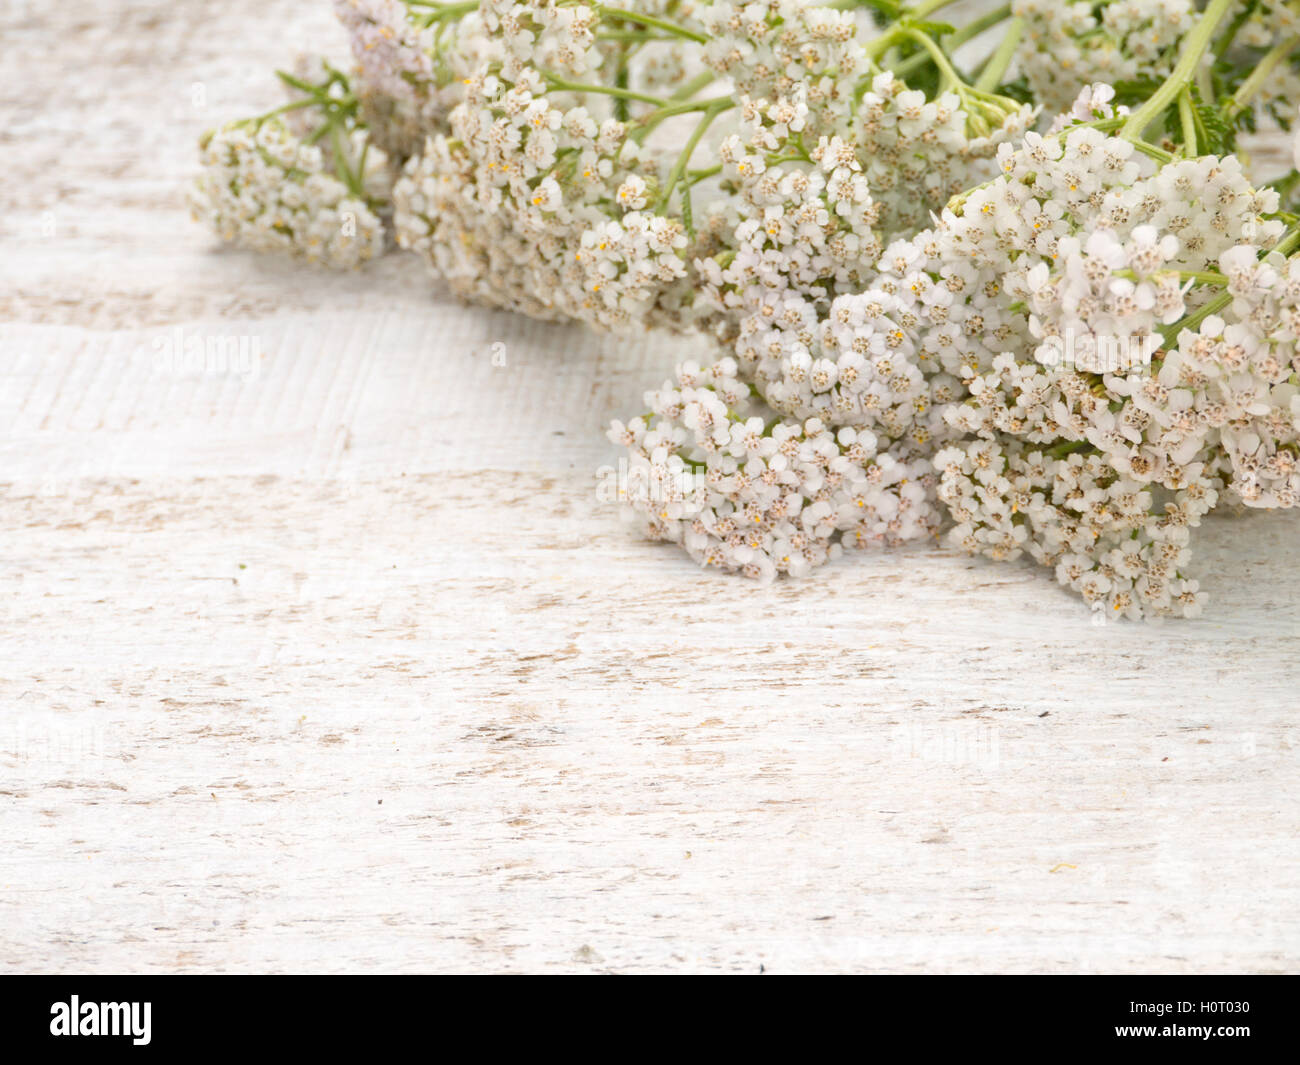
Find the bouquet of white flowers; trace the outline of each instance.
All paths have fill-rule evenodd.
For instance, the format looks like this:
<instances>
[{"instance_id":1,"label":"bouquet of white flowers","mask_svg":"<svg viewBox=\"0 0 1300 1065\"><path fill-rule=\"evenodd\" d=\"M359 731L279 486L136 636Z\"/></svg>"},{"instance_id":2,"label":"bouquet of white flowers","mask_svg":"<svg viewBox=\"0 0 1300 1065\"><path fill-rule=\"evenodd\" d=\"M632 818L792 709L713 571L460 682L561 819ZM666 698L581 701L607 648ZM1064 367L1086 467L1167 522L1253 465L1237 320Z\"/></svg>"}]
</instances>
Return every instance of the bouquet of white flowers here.
<instances>
[{"instance_id":1,"label":"bouquet of white flowers","mask_svg":"<svg viewBox=\"0 0 1300 1065\"><path fill-rule=\"evenodd\" d=\"M227 241L355 267L394 244L417 253L449 289L475 302L607 330L661 328L704 335L718 350L712 365L686 364L609 438L630 452L623 497L651 537L677 542L701 563L761 579L802 574L850 549L937 537L992 559L1034 558L1107 616L1195 615L1205 598L1190 570L1190 533L1215 506L1287 508L1300 504L1300 223L1291 210L1297 171L1265 181L1235 144L1241 131L1287 130L1300 102L1300 5L1273 0L1022 0L1001 4L923 0L630 0L616 7L580 0L334 0L352 42L352 64L311 59L282 74L287 103L204 136L194 209ZM962 22L936 21L945 8L963 11Z\"/></svg>"}]
</instances>

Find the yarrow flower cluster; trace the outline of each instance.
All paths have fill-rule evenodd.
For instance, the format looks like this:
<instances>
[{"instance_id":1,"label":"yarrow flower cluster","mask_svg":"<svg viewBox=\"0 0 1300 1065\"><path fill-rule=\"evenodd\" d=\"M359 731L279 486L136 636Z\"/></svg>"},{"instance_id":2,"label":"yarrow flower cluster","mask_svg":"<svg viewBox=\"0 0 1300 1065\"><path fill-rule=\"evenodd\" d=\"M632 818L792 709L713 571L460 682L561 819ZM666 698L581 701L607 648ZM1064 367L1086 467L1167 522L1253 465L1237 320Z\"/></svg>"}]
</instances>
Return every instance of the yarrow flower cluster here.
<instances>
[{"instance_id":1,"label":"yarrow flower cluster","mask_svg":"<svg viewBox=\"0 0 1300 1065\"><path fill-rule=\"evenodd\" d=\"M911 331L918 319L918 302L948 299L943 287L904 284L900 274L881 276L878 264L886 239L911 229L917 210L937 210L954 191L992 174L995 146L1025 129L1032 112L1009 102L997 112L1004 125L976 137L970 134L971 116L956 93L945 93L935 102L904 86L890 72L877 75L837 134L823 134L812 150L802 150L806 104L743 100L742 117L749 123L748 144L734 134L721 147L722 170L740 192L732 247L698 264L706 283L703 292L724 323L715 331L730 342L747 376L777 412L796 417L822 416L843 424L868 425L897 441L910 433L916 447L929 445L935 429L934 402L952 399L950 383L935 361L919 359Z\"/></svg>"},{"instance_id":2,"label":"yarrow flower cluster","mask_svg":"<svg viewBox=\"0 0 1300 1065\"><path fill-rule=\"evenodd\" d=\"M1046 137L1029 133L1020 149L999 152L1003 175L973 191L941 217L939 226L893 249L901 262L911 258L924 279L952 278L955 298L937 317L923 310L917 334L949 374L959 379L964 396L942 412L961 440L938 452L939 496L954 520L949 539L970 551L1005 560L1027 552L1090 601L1128 615L1198 610L1199 597L1181 598L1181 571L1116 575L1107 559L1117 537L1142 554L1174 539L1181 551L1159 558L1186 566L1188 533L1221 497L1230 457L1221 428L1244 416L1264 385L1256 382L1247 395L1238 377L1226 394L1216 375L1187 373L1181 347L1195 343L1190 330L1176 326L1208 311L1228 277L1214 272L1225 261L1256 260L1249 239L1270 245L1282 236L1283 224L1264 216L1276 209L1277 193L1252 189L1234 159L1171 160L1161 167L1128 141L1084 126ZM1268 384L1281 382L1279 364Z\"/></svg>"},{"instance_id":3,"label":"yarrow flower cluster","mask_svg":"<svg viewBox=\"0 0 1300 1065\"><path fill-rule=\"evenodd\" d=\"M676 381L648 394L649 414L611 426L610 440L629 449L630 463L620 495L643 521L649 538L679 543L700 564L765 580L780 574L799 576L851 549L896 544L936 532L940 518L933 501L933 470L925 460L902 461L880 448L872 431L845 426L834 430L816 417L800 422L779 419L751 395L733 359L723 359L704 370L692 362L678 368Z\"/></svg>"},{"instance_id":4,"label":"yarrow flower cluster","mask_svg":"<svg viewBox=\"0 0 1300 1065\"><path fill-rule=\"evenodd\" d=\"M460 81L495 53L493 40L485 32L475 5L415 6L399 0L334 0L335 10L348 35L354 61L362 113L381 145L400 162L419 151L430 130L445 129L448 114L461 97Z\"/></svg>"},{"instance_id":5,"label":"yarrow flower cluster","mask_svg":"<svg viewBox=\"0 0 1300 1065\"><path fill-rule=\"evenodd\" d=\"M191 212L227 241L259 251L279 251L337 268L357 267L383 253L388 237L384 216L388 214L394 176L386 153L372 143L371 132L357 117L358 103L344 75L319 58L301 57L292 73L281 73L291 101L265 116L233 122L204 135L200 143L203 171L190 191Z\"/></svg>"},{"instance_id":6,"label":"yarrow flower cluster","mask_svg":"<svg viewBox=\"0 0 1300 1065\"><path fill-rule=\"evenodd\" d=\"M1172 72L1188 35L1199 23L1201 3L1187 0L1012 0L1011 10L1024 24L1011 74L1018 75L1026 91L1048 111L1062 111L1089 84L1123 87L1125 94L1141 98ZM1281 121L1286 128L1300 103L1300 73L1289 59L1293 49L1287 42L1300 30L1300 12L1285 0L1232 0L1211 54L1203 57L1195 84L1196 93L1228 96L1254 76L1259 80L1231 114L1235 120L1248 103L1251 120Z\"/></svg>"},{"instance_id":7,"label":"yarrow flower cluster","mask_svg":"<svg viewBox=\"0 0 1300 1065\"><path fill-rule=\"evenodd\" d=\"M1177 47L1197 21L1194 0L1070 0L1012 0L1012 12L1024 22L1024 35L1017 53L1017 63L1035 100L1051 111L1064 111L1085 86L1098 83L1134 82L1138 77L1163 78L1170 73L1177 58Z\"/></svg>"},{"instance_id":8,"label":"yarrow flower cluster","mask_svg":"<svg viewBox=\"0 0 1300 1065\"><path fill-rule=\"evenodd\" d=\"M661 154L643 148L629 133L628 124L608 115L598 120L585 105L549 95L541 74L525 67L512 84L493 74L469 79L463 101L451 112L451 134L431 139L425 153L410 163L394 191L398 243L421 253L456 292L480 302L524 311L535 317L575 319L606 328L624 327L649 317L663 293L687 274L681 253L689 241L682 220L648 210L665 174Z\"/></svg>"},{"instance_id":9,"label":"yarrow flower cluster","mask_svg":"<svg viewBox=\"0 0 1300 1065\"><path fill-rule=\"evenodd\" d=\"M350 71L313 59L282 75L289 103L206 136L195 208L226 240L348 267L379 253L387 238L420 256L448 290L479 303L614 332L657 327L703 335L718 352L710 365L687 363L609 438L626 452L618 495L649 537L677 543L702 565L759 579L803 575L851 549L939 537L990 560L1034 560L1106 618L1197 614L1206 600L1193 569L1193 531L1215 507L1294 508L1300 500L1300 219L1287 211L1300 171L1265 184L1233 147L1239 130L1288 129L1300 106L1300 16L1290 0L1025 0L977 6L960 26L933 21L950 1L632 0L335 0L353 51ZM1000 33L969 72L953 58L962 44Z\"/></svg>"},{"instance_id":10,"label":"yarrow flower cluster","mask_svg":"<svg viewBox=\"0 0 1300 1065\"><path fill-rule=\"evenodd\" d=\"M192 213L228 241L260 251L284 251L340 268L358 266L382 253L386 244L385 226L379 214L387 181L383 156L378 149L368 152L364 134L356 133L332 153L293 135L282 120L274 117L254 126L236 122L212 133L202 144L202 158L206 169L191 195ZM331 160L345 153L354 160L365 158L364 169L352 184L339 180Z\"/></svg>"}]
</instances>

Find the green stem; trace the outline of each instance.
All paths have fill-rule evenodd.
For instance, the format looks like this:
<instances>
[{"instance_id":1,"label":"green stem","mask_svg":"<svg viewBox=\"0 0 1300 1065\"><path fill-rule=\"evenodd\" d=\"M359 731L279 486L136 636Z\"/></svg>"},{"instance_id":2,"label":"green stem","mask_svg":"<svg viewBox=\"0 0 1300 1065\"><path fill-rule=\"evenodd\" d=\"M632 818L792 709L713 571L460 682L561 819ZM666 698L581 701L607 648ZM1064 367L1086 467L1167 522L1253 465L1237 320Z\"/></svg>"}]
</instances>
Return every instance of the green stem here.
<instances>
[{"instance_id":1,"label":"green stem","mask_svg":"<svg viewBox=\"0 0 1300 1065\"><path fill-rule=\"evenodd\" d=\"M906 19L921 20L938 10L957 1L955 0L927 0L911 8L899 6L893 16L897 22ZM839 10L851 10L868 6L874 7L884 13L872 0L830 0L825 6Z\"/></svg>"},{"instance_id":2,"label":"green stem","mask_svg":"<svg viewBox=\"0 0 1300 1065\"><path fill-rule=\"evenodd\" d=\"M1119 134L1126 139L1140 138L1144 130L1172 104L1184 88L1192 83L1201 57L1210 46L1216 28L1237 0L1210 0L1197 24L1184 40L1183 51L1172 73L1144 105L1131 115Z\"/></svg>"},{"instance_id":3,"label":"green stem","mask_svg":"<svg viewBox=\"0 0 1300 1065\"><path fill-rule=\"evenodd\" d=\"M656 35L647 33L642 30L603 30L595 34L595 39L605 41L638 42L636 43L676 41L680 39L673 35Z\"/></svg>"},{"instance_id":4,"label":"green stem","mask_svg":"<svg viewBox=\"0 0 1300 1065\"><path fill-rule=\"evenodd\" d=\"M665 106L642 116L637 120L632 136L639 144L664 120L670 117L700 111L728 110L736 106L733 97L728 95L712 97L696 101L685 101Z\"/></svg>"},{"instance_id":5,"label":"green stem","mask_svg":"<svg viewBox=\"0 0 1300 1065\"><path fill-rule=\"evenodd\" d=\"M1007 30L1006 34L975 83L974 88L984 92L992 92L1000 83L1003 76L1013 60L1023 32L1024 26L1022 18L1014 18Z\"/></svg>"},{"instance_id":6,"label":"green stem","mask_svg":"<svg viewBox=\"0 0 1300 1065\"><path fill-rule=\"evenodd\" d=\"M288 112L301 109L305 107L318 106L320 101L312 97L307 97L290 102L253 118L243 121L251 123L260 123L269 119Z\"/></svg>"},{"instance_id":7,"label":"green stem","mask_svg":"<svg viewBox=\"0 0 1300 1065\"><path fill-rule=\"evenodd\" d=\"M702 89L713 83L718 77L711 71L704 71L683 84L670 96L670 100L676 101L689 99Z\"/></svg>"},{"instance_id":8,"label":"green stem","mask_svg":"<svg viewBox=\"0 0 1300 1065\"><path fill-rule=\"evenodd\" d=\"M432 3L432 0L404 0L409 7L428 8L428 14L417 14L412 18L427 30L432 26L437 26L439 31L450 23L459 21L460 17L479 8L475 0L464 0L464 3L454 4L444 4Z\"/></svg>"},{"instance_id":9,"label":"green stem","mask_svg":"<svg viewBox=\"0 0 1300 1065\"><path fill-rule=\"evenodd\" d=\"M662 98L636 92L630 90L596 84L570 82L547 73L545 77L550 87L558 90L582 93L604 94L621 99L635 100L663 108L669 103Z\"/></svg>"},{"instance_id":10,"label":"green stem","mask_svg":"<svg viewBox=\"0 0 1300 1065\"><path fill-rule=\"evenodd\" d=\"M479 6L477 0L465 0L455 3L440 3L435 0L403 0L407 5L430 9L427 14L417 16L425 28L431 27L435 24L442 25L449 21L476 10Z\"/></svg>"},{"instance_id":11,"label":"green stem","mask_svg":"<svg viewBox=\"0 0 1300 1065\"><path fill-rule=\"evenodd\" d=\"M735 106L733 97L728 94L697 100L691 100L668 104L644 115L637 121L642 124L655 123L666 118L681 114L712 109L723 104L728 104Z\"/></svg>"},{"instance_id":12,"label":"green stem","mask_svg":"<svg viewBox=\"0 0 1300 1065\"><path fill-rule=\"evenodd\" d=\"M684 183L692 186L713 176L721 172L723 168L720 164L714 166L697 170L688 171Z\"/></svg>"},{"instance_id":13,"label":"green stem","mask_svg":"<svg viewBox=\"0 0 1300 1065\"><path fill-rule=\"evenodd\" d=\"M810 163L814 162L808 154L793 154L779 155L775 154L769 155L765 158L765 164L769 167L780 165L789 162L801 162Z\"/></svg>"},{"instance_id":14,"label":"green stem","mask_svg":"<svg viewBox=\"0 0 1300 1065\"><path fill-rule=\"evenodd\" d=\"M672 35L704 44L708 43L708 38L704 35L663 19L624 9L601 5L596 8L601 15L652 27Z\"/></svg>"},{"instance_id":15,"label":"green stem","mask_svg":"<svg viewBox=\"0 0 1300 1065\"><path fill-rule=\"evenodd\" d=\"M1141 153L1161 163L1169 163L1175 160L1175 155L1163 149L1144 140L1136 139L1131 139L1130 143Z\"/></svg>"},{"instance_id":16,"label":"green stem","mask_svg":"<svg viewBox=\"0 0 1300 1065\"><path fill-rule=\"evenodd\" d=\"M1300 36L1292 36L1273 47L1260 61L1249 76L1237 89L1224 108L1225 117L1230 119L1245 109L1249 102L1270 78L1274 70L1300 43Z\"/></svg>"},{"instance_id":17,"label":"green stem","mask_svg":"<svg viewBox=\"0 0 1300 1065\"><path fill-rule=\"evenodd\" d=\"M879 37L865 45L864 51L868 60L874 63L905 36L906 30L901 26L895 24Z\"/></svg>"},{"instance_id":18,"label":"green stem","mask_svg":"<svg viewBox=\"0 0 1300 1065\"><path fill-rule=\"evenodd\" d=\"M299 78L283 70L276 70L276 76L288 86L315 97L324 95L322 87Z\"/></svg>"},{"instance_id":19,"label":"green stem","mask_svg":"<svg viewBox=\"0 0 1300 1065\"><path fill-rule=\"evenodd\" d=\"M1190 158L1194 158L1199 154L1196 130L1196 119L1192 101L1190 87L1184 87L1178 98L1178 110L1183 139L1185 155Z\"/></svg>"},{"instance_id":20,"label":"green stem","mask_svg":"<svg viewBox=\"0 0 1300 1065\"><path fill-rule=\"evenodd\" d=\"M326 64L329 77L321 83L317 84L306 81L284 71L276 71L277 77L286 85L305 95L302 99L292 101L261 116L259 120L306 106L318 106L330 117L345 117L355 113L359 101L350 90L348 80L345 75ZM333 96L329 90L336 84L344 89L343 95Z\"/></svg>"},{"instance_id":21,"label":"green stem","mask_svg":"<svg viewBox=\"0 0 1300 1065\"><path fill-rule=\"evenodd\" d=\"M903 31L904 36L921 45L930 55L941 75L940 92L945 85L957 89L964 88L965 84L961 76L956 70L947 56L931 38L930 36L918 30L906 27Z\"/></svg>"},{"instance_id":22,"label":"green stem","mask_svg":"<svg viewBox=\"0 0 1300 1065\"><path fill-rule=\"evenodd\" d=\"M1191 280L1201 284L1212 285L1218 287L1226 285L1228 281L1227 277L1221 273L1206 271L1176 271L1180 279L1184 281ZM1142 280L1138 274L1130 269L1122 269L1114 271L1114 276L1134 281Z\"/></svg>"},{"instance_id":23,"label":"green stem","mask_svg":"<svg viewBox=\"0 0 1300 1065\"><path fill-rule=\"evenodd\" d=\"M903 14L917 20L921 20L956 1L954 0L924 0L914 7L904 10Z\"/></svg>"},{"instance_id":24,"label":"green stem","mask_svg":"<svg viewBox=\"0 0 1300 1065\"><path fill-rule=\"evenodd\" d=\"M616 73L616 87L621 90L627 90L630 84L629 77L628 58L629 52L627 43L621 43L618 47L618 65ZM614 108L614 116L620 122L627 123L629 116L629 102L624 96L615 99Z\"/></svg>"},{"instance_id":25,"label":"green stem","mask_svg":"<svg viewBox=\"0 0 1300 1065\"><path fill-rule=\"evenodd\" d=\"M1048 458L1060 460L1070 454L1092 447L1091 442L1085 439L1076 441L1063 441L1045 449L1044 453Z\"/></svg>"},{"instance_id":26,"label":"green stem","mask_svg":"<svg viewBox=\"0 0 1300 1065\"><path fill-rule=\"evenodd\" d=\"M992 27L1011 17L1011 6L1007 4L965 25L953 33L942 38L944 47L949 51L953 50ZM932 58L928 52L918 52L890 66L894 73L903 78L914 71L932 62Z\"/></svg>"},{"instance_id":27,"label":"green stem","mask_svg":"<svg viewBox=\"0 0 1300 1065\"><path fill-rule=\"evenodd\" d=\"M1196 330L1203 320L1223 309L1232 301L1232 294L1226 291L1221 293L1208 303L1197 311L1172 324L1161 331L1162 339L1162 347L1168 348L1174 345L1183 330Z\"/></svg>"},{"instance_id":28,"label":"green stem","mask_svg":"<svg viewBox=\"0 0 1300 1065\"><path fill-rule=\"evenodd\" d=\"M902 9L896 22L882 35L866 45L865 49L868 60L874 63L894 46L910 36L916 39L925 38L921 42L934 48L930 55L938 65L952 69L946 58L929 37L913 25L956 0L924 0L911 9Z\"/></svg>"},{"instance_id":29,"label":"green stem","mask_svg":"<svg viewBox=\"0 0 1300 1065\"><path fill-rule=\"evenodd\" d=\"M1201 100L1207 104L1214 106L1216 101L1216 93L1213 82L1213 66L1205 64L1200 64L1197 69L1195 84Z\"/></svg>"},{"instance_id":30,"label":"green stem","mask_svg":"<svg viewBox=\"0 0 1300 1065\"><path fill-rule=\"evenodd\" d=\"M1258 4L1254 2L1249 2L1244 4L1229 24L1224 33L1217 41L1213 50L1214 59L1222 58L1232 44L1240 29L1249 19L1257 8Z\"/></svg>"},{"instance_id":31,"label":"green stem","mask_svg":"<svg viewBox=\"0 0 1300 1065\"><path fill-rule=\"evenodd\" d=\"M681 181L693 153L709 126L716 117L731 106L729 99L725 104L720 103L708 109L702 117L677 159L665 185L655 212L661 215L666 212L676 185Z\"/></svg>"},{"instance_id":32,"label":"green stem","mask_svg":"<svg viewBox=\"0 0 1300 1065\"><path fill-rule=\"evenodd\" d=\"M1185 330L1194 330L1207 318L1226 308L1233 300L1232 292L1224 291L1200 309L1167 327L1162 331L1163 347L1168 348L1175 344L1180 333ZM1292 230L1273 248L1265 252L1274 251L1286 256L1300 246L1300 227Z\"/></svg>"},{"instance_id":33,"label":"green stem","mask_svg":"<svg viewBox=\"0 0 1300 1065\"><path fill-rule=\"evenodd\" d=\"M358 198L363 197L359 178L353 173L348 165L340 126L336 123L331 125L330 132L335 162L336 173L340 180Z\"/></svg>"}]
</instances>

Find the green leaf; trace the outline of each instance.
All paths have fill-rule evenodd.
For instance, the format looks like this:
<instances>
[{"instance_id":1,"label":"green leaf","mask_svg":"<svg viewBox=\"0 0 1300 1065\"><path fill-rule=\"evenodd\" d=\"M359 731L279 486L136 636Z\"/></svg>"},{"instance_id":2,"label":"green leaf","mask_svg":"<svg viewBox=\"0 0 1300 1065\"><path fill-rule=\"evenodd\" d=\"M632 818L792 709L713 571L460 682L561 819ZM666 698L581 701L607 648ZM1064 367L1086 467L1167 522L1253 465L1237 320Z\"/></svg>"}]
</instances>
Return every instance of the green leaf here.
<instances>
[{"instance_id":1,"label":"green leaf","mask_svg":"<svg viewBox=\"0 0 1300 1065\"><path fill-rule=\"evenodd\" d=\"M926 34L936 39L955 32L955 27L948 23L926 20L909 19L902 20L906 26Z\"/></svg>"},{"instance_id":2,"label":"green leaf","mask_svg":"<svg viewBox=\"0 0 1300 1065\"><path fill-rule=\"evenodd\" d=\"M898 18L902 12L902 4L894 0L856 0L860 4L874 9L892 21Z\"/></svg>"},{"instance_id":3,"label":"green leaf","mask_svg":"<svg viewBox=\"0 0 1300 1065\"><path fill-rule=\"evenodd\" d=\"M1236 131L1232 123L1227 120L1219 109L1203 100L1197 87L1193 84L1191 93L1198 145L1202 154L1223 155L1233 151Z\"/></svg>"}]
</instances>

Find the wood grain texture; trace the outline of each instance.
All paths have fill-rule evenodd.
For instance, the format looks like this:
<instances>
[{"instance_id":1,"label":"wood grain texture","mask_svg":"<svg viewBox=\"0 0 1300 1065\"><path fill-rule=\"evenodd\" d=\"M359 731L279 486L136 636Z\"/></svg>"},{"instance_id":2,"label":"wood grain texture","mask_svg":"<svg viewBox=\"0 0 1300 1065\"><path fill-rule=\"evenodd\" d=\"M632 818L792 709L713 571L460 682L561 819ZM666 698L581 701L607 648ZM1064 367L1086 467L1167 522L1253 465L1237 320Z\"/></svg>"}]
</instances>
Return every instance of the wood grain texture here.
<instances>
[{"instance_id":1,"label":"wood grain texture","mask_svg":"<svg viewBox=\"0 0 1300 1065\"><path fill-rule=\"evenodd\" d=\"M1293 515L1212 519L1199 555L1213 609L1200 622L1097 626L1041 573L921 547L848 559L803 581L764 588L702 573L675 550L642 543L598 493L601 466L616 459L599 432L684 352L658 337L616 341L449 304L405 257L342 277L216 249L185 217L180 189L202 127L263 104L274 90L262 74L298 47L338 41L326 4L308 0L210 5L111 1L87 9L12 3L6 8L2 141L11 176L0 267L0 603L0 969L71 971L1294 971L1300 961L1300 577ZM173 330L257 340L258 372L186 375L159 368L157 339Z\"/></svg>"}]
</instances>

